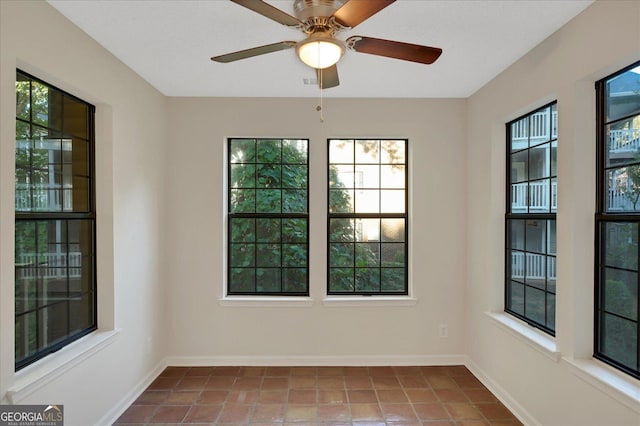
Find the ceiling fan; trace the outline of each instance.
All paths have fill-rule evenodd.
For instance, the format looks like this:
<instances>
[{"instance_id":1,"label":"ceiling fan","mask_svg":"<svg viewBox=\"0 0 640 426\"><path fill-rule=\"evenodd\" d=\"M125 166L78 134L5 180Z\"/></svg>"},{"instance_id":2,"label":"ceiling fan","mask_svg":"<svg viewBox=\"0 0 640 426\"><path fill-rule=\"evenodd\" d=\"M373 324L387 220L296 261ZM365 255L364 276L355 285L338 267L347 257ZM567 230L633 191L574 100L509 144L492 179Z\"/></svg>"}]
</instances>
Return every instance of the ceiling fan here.
<instances>
[{"instance_id":1,"label":"ceiling fan","mask_svg":"<svg viewBox=\"0 0 640 426\"><path fill-rule=\"evenodd\" d=\"M345 52L345 48L358 52L431 65L441 55L442 49L432 47L363 36L352 36L343 41L335 37L338 32L353 28L396 1L394 0L294 0L295 17L261 0L230 0L233 2L286 26L303 31L307 38L302 41L283 41L212 57L215 62L226 63L295 47L300 58L304 63L316 70L319 85L321 89L331 88L339 85L338 73L336 64Z\"/></svg>"}]
</instances>

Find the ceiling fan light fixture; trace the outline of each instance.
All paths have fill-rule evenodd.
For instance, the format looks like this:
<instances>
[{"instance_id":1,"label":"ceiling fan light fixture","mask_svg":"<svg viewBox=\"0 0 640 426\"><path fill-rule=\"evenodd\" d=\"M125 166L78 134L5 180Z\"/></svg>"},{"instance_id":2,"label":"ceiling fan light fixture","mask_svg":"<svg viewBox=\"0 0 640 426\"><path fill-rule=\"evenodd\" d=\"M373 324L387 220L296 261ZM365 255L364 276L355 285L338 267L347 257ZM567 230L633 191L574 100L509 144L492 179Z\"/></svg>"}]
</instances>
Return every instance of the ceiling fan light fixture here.
<instances>
[{"instance_id":1,"label":"ceiling fan light fixture","mask_svg":"<svg viewBox=\"0 0 640 426\"><path fill-rule=\"evenodd\" d=\"M305 40L299 43L296 48L299 57L303 63L315 69L322 69L327 68L337 63L344 53L344 46L339 40L325 35L312 35Z\"/></svg>"}]
</instances>

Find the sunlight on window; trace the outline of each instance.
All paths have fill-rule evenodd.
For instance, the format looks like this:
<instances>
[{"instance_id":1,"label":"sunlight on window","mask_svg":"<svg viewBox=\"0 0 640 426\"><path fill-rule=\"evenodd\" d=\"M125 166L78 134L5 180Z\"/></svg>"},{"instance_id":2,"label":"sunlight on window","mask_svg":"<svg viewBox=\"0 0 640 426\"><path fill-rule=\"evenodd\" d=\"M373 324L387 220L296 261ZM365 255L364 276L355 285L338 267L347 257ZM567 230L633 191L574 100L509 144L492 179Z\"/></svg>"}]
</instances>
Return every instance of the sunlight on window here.
<instances>
[{"instance_id":1,"label":"sunlight on window","mask_svg":"<svg viewBox=\"0 0 640 426\"><path fill-rule=\"evenodd\" d=\"M406 245L407 201L406 148L407 140L379 140L363 139L359 140L329 140L329 244L328 249L329 277L328 294L407 294Z\"/></svg>"}]
</instances>

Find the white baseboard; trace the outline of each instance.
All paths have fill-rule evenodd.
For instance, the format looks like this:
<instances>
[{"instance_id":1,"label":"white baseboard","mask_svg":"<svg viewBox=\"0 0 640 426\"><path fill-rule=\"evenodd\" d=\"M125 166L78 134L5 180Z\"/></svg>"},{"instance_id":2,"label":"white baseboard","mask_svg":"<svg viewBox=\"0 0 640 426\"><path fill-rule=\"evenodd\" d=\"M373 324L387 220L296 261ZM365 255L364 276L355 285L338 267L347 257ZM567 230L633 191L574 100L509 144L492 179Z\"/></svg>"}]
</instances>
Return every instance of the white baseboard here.
<instances>
[{"instance_id":1,"label":"white baseboard","mask_svg":"<svg viewBox=\"0 0 640 426\"><path fill-rule=\"evenodd\" d=\"M96 424L96 426L108 426L113 424L124 412L162 372L167 366L166 359L163 359L135 386L114 405Z\"/></svg>"},{"instance_id":2,"label":"white baseboard","mask_svg":"<svg viewBox=\"0 0 640 426\"><path fill-rule=\"evenodd\" d=\"M499 400L526 426L537 426L542 425L534 417L503 388L492 379L476 364L466 356L467 360L465 365Z\"/></svg>"},{"instance_id":3,"label":"white baseboard","mask_svg":"<svg viewBox=\"0 0 640 426\"><path fill-rule=\"evenodd\" d=\"M171 366L400 366L461 365L465 364L467 357L463 355L372 355L356 356L352 355L338 356L315 356L311 355L289 356L283 355L281 356L171 356L166 359L166 365Z\"/></svg>"}]
</instances>

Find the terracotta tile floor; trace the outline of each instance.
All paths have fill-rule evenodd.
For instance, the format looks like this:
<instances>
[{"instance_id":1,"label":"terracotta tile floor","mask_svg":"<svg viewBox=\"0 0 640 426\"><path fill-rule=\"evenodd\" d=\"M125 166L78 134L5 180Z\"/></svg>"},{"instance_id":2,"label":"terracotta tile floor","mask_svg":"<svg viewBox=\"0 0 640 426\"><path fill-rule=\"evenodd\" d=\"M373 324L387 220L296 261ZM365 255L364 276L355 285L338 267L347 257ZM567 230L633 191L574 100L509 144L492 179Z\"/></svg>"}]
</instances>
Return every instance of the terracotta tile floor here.
<instances>
[{"instance_id":1,"label":"terracotta tile floor","mask_svg":"<svg viewBox=\"0 0 640 426\"><path fill-rule=\"evenodd\" d=\"M463 366L444 366L440 367L168 367L118 419L116 425L198 424L205 425L375 425L485 426L498 425L521 425L514 415L502 404Z\"/></svg>"}]
</instances>

